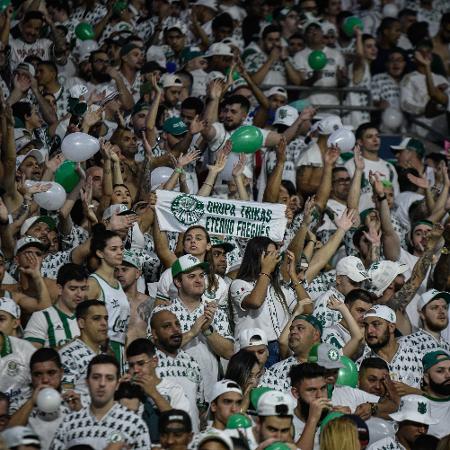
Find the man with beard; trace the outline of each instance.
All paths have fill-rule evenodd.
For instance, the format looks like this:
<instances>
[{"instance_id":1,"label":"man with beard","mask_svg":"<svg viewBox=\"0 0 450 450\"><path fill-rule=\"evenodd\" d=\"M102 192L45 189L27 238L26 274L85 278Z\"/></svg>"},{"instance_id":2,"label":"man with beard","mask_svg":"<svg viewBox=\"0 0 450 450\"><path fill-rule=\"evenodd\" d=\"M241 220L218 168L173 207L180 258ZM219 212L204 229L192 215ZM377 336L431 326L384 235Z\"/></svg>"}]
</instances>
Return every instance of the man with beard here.
<instances>
[{"instance_id":1,"label":"man with beard","mask_svg":"<svg viewBox=\"0 0 450 450\"><path fill-rule=\"evenodd\" d=\"M203 381L199 364L194 359L181 349L183 337L180 323L176 315L172 312L166 309L156 309L150 320L151 336L157 350L156 355L158 359L158 366L156 372L159 378L168 378L181 385L193 409L197 413L192 415L193 429L199 429L199 422L198 407L204 408L204 402Z\"/></svg>"},{"instance_id":2,"label":"man with beard","mask_svg":"<svg viewBox=\"0 0 450 450\"><path fill-rule=\"evenodd\" d=\"M120 74L128 90L131 94L135 102L139 101L141 94L141 78L140 69L142 68L144 61L144 56L141 48L137 45L130 42L122 47L120 51L121 64L120 65Z\"/></svg>"},{"instance_id":3,"label":"man with beard","mask_svg":"<svg viewBox=\"0 0 450 450\"><path fill-rule=\"evenodd\" d=\"M98 50L91 53L89 58L92 70L89 82L87 84L89 91L89 95L94 91L100 93L104 91L109 87L113 88L115 87L119 93L119 97L124 109L131 110L134 104L134 100L125 83L122 76L118 70L109 65L109 57L107 53L100 50ZM112 82L113 80L115 82L115 86Z\"/></svg>"},{"instance_id":4,"label":"man with beard","mask_svg":"<svg viewBox=\"0 0 450 450\"><path fill-rule=\"evenodd\" d=\"M211 236L212 253L215 272L226 280L225 275L227 271L227 259L226 254L233 250L235 248L233 244L222 240L220 238Z\"/></svg>"},{"instance_id":5,"label":"man with beard","mask_svg":"<svg viewBox=\"0 0 450 450\"><path fill-rule=\"evenodd\" d=\"M272 366L264 375L260 383L263 386L267 386L284 392L288 390L290 385L289 372L291 368L296 365L307 361L312 346L320 342L322 333L322 326L318 319L312 315L299 315L293 318L288 337L288 342L289 348L293 354L289 357Z\"/></svg>"},{"instance_id":6,"label":"man with beard","mask_svg":"<svg viewBox=\"0 0 450 450\"><path fill-rule=\"evenodd\" d=\"M394 381L397 390L402 389L402 395L413 392L416 393L422 378L422 368L420 363L421 359L417 353L416 348L403 340L395 338L396 318L396 314L392 309L384 305L374 305L364 316L366 348L363 355L357 362L358 367L362 362L362 360L368 357L381 357L388 365L391 377Z\"/></svg>"},{"instance_id":7,"label":"man with beard","mask_svg":"<svg viewBox=\"0 0 450 450\"><path fill-rule=\"evenodd\" d=\"M449 322L448 315L448 309L450 301L450 294L446 292L440 292L434 289L431 289L423 294L418 301L417 306L422 325L420 329L414 333L400 339L414 347L420 358L426 353L440 348L450 353L450 344L441 336L441 332L447 328Z\"/></svg>"},{"instance_id":8,"label":"man with beard","mask_svg":"<svg viewBox=\"0 0 450 450\"><path fill-rule=\"evenodd\" d=\"M439 422L430 426L428 433L441 438L447 435L450 422L450 354L442 350L435 350L424 355L422 361L424 372L423 382L425 395L429 400L431 408L431 416Z\"/></svg>"}]
</instances>

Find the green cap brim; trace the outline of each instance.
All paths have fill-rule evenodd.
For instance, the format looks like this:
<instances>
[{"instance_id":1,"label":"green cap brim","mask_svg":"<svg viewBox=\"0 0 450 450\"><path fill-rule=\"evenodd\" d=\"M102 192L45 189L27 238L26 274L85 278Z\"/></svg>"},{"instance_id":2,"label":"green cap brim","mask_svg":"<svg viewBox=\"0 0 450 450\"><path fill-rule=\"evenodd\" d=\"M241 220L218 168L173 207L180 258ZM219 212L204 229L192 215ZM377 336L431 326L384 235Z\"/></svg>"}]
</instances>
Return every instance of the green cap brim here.
<instances>
[{"instance_id":1,"label":"green cap brim","mask_svg":"<svg viewBox=\"0 0 450 450\"><path fill-rule=\"evenodd\" d=\"M193 266L189 267L188 269L182 270L180 265L176 263L178 263L178 261L177 261L172 265L171 270L173 279L174 278L179 275L185 273L189 273L196 269L201 268L206 271L209 269L209 264L206 262L202 262Z\"/></svg>"}]
</instances>

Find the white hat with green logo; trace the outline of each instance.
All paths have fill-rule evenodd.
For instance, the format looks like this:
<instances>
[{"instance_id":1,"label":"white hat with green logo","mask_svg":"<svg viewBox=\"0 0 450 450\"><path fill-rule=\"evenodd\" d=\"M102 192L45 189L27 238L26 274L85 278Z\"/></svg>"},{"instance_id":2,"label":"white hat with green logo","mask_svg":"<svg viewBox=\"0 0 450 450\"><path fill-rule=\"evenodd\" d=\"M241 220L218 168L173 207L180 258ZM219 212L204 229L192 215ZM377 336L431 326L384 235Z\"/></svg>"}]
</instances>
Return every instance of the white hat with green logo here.
<instances>
[{"instance_id":1,"label":"white hat with green logo","mask_svg":"<svg viewBox=\"0 0 450 450\"><path fill-rule=\"evenodd\" d=\"M187 254L179 258L172 264L171 269L172 274L173 278L174 278L180 274L184 273L189 272L197 268L201 268L207 270L209 266L207 262L203 262L194 256L189 254Z\"/></svg>"},{"instance_id":2,"label":"white hat with green logo","mask_svg":"<svg viewBox=\"0 0 450 450\"><path fill-rule=\"evenodd\" d=\"M136 254L136 253L130 250L124 250L123 255L123 262L124 262L140 270L142 269L142 265L139 258Z\"/></svg>"},{"instance_id":3,"label":"white hat with green logo","mask_svg":"<svg viewBox=\"0 0 450 450\"><path fill-rule=\"evenodd\" d=\"M321 366L327 369L338 369L346 367L340 360L341 353L338 349L330 344L326 343L320 343L322 344L317 344L312 347L308 356L308 362L316 363Z\"/></svg>"},{"instance_id":4,"label":"white hat with green logo","mask_svg":"<svg viewBox=\"0 0 450 450\"><path fill-rule=\"evenodd\" d=\"M407 395L402 397L399 409L396 413L390 414L390 417L397 422L407 421L411 421L422 424L429 425L433 425L439 422L431 416L430 404L428 399L426 397L418 395Z\"/></svg>"}]
</instances>

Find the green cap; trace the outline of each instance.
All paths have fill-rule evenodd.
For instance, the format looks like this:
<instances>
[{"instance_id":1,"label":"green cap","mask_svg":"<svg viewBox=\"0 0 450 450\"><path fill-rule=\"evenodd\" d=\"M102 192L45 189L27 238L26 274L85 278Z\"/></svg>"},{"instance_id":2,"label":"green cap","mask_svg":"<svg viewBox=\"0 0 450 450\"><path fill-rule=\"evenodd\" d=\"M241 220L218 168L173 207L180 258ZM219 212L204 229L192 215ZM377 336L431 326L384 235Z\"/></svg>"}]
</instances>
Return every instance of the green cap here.
<instances>
[{"instance_id":1,"label":"green cap","mask_svg":"<svg viewBox=\"0 0 450 450\"><path fill-rule=\"evenodd\" d=\"M258 403L259 400L261 396L267 392L271 391L275 390L274 389L264 386L260 386L262 387L257 387L252 389L250 393L250 401L253 409L256 411Z\"/></svg>"},{"instance_id":2,"label":"green cap","mask_svg":"<svg viewBox=\"0 0 450 450\"><path fill-rule=\"evenodd\" d=\"M424 220L420 220L416 222L415 221L411 227L411 234L412 234L417 226L422 225L426 225L432 227L433 227L434 223L430 221L425 219Z\"/></svg>"},{"instance_id":3,"label":"green cap","mask_svg":"<svg viewBox=\"0 0 450 450\"><path fill-rule=\"evenodd\" d=\"M450 360L450 355L446 352L443 350L434 350L436 351L429 352L424 355L422 359L423 371L425 372L435 365L443 361L447 361Z\"/></svg>"},{"instance_id":4,"label":"green cap","mask_svg":"<svg viewBox=\"0 0 450 450\"><path fill-rule=\"evenodd\" d=\"M197 268L201 268L208 271L209 265L207 262L202 262L194 256L189 254L186 254L177 259L171 266L171 270L173 278L180 274L184 273L189 272Z\"/></svg>"},{"instance_id":5,"label":"green cap","mask_svg":"<svg viewBox=\"0 0 450 450\"><path fill-rule=\"evenodd\" d=\"M139 270L143 269L142 268L142 265L136 253L130 250L124 250L123 255L123 262L128 264L134 267Z\"/></svg>"},{"instance_id":6,"label":"green cap","mask_svg":"<svg viewBox=\"0 0 450 450\"><path fill-rule=\"evenodd\" d=\"M228 242L224 241L217 237L213 236L210 237L211 245L213 247L221 247L227 253L233 250L235 247L234 245Z\"/></svg>"},{"instance_id":7,"label":"green cap","mask_svg":"<svg viewBox=\"0 0 450 450\"><path fill-rule=\"evenodd\" d=\"M146 111L150 110L150 104L144 101L138 101L134 106L132 109L131 115L134 115L142 111Z\"/></svg>"},{"instance_id":8,"label":"green cap","mask_svg":"<svg viewBox=\"0 0 450 450\"><path fill-rule=\"evenodd\" d=\"M399 145L395 146L391 146L391 149L393 152L400 151L407 149L408 150L414 151L419 155L417 156L423 157L425 153L425 149L422 142L420 140L413 138L404 138Z\"/></svg>"},{"instance_id":9,"label":"green cap","mask_svg":"<svg viewBox=\"0 0 450 450\"><path fill-rule=\"evenodd\" d=\"M183 65L190 61L191 60L197 57L204 56L204 53L197 47L185 47L182 51L180 55L180 58Z\"/></svg>"},{"instance_id":10,"label":"green cap","mask_svg":"<svg viewBox=\"0 0 450 450\"><path fill-rule=\"evenodd\" d=\"M303 320L309 323L320 332L321 336L322 335L323 329L321 322L315 317L316 316L310 315L301 314L294 317L293 321L298 320Z\"/></svg>"},{"instance_id":11,"label":"green cap","mask_svg":"<svg viewBox=\"0 0 450 450\"><path fill-rule=\"evenodd\" d=\"M166 132L175 136L178 136L183 134L187 132L188 128L185 123L184 123L180 117L171 117L164 122L162 129Z\"/></svg>"}]
</instances>

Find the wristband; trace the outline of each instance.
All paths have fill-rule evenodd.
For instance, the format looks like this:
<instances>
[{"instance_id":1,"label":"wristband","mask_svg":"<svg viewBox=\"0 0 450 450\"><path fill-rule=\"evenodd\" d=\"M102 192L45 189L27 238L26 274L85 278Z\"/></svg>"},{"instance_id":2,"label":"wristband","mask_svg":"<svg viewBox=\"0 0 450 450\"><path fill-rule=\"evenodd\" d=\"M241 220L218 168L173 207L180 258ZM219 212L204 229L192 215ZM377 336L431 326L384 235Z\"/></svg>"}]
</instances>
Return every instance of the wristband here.
<instances>
[{"instance_id":1,"label":"wristband","mask_svg":"<svg viewBox=\"0 0 450 450\"><path fill-rule=\"evenodd\" d=\"M299 281L293 284L292 285L293 288L295 288L303 283L302 281Z\"/></svg>"},{"instance_id":2,"label":"wristband","mask_svg":"<svg viewBox=\"0 0 450 450\"><path fill-rule=\"evenodd\" d=\"M214 188L214 186L208 183L204 182L203 183L203 184L208 186L212 188Z\"/></svg>"},{"instance_id":3,"label":"wristband","mask_svg":"<svg viewBox=\"0 0 450 450\"><path fill-rule=\"evenodd\" d=\"M184 174L185 172L183 168L180 168L178 167L174 169L174 173L175 172L179 174Z\"/></svg>"},{"instance_id":4,"label":"wristband","mask_svg":"<svg viewBox=\"0 0 450 450\"><path fill-rule=\"evenodd\" d=\"M270 281L271 280L271 276L269 274L262 272L260 272L259 276L263 275L267 277L267 279L268 277Z\"/></svg>"}]
</instances>

